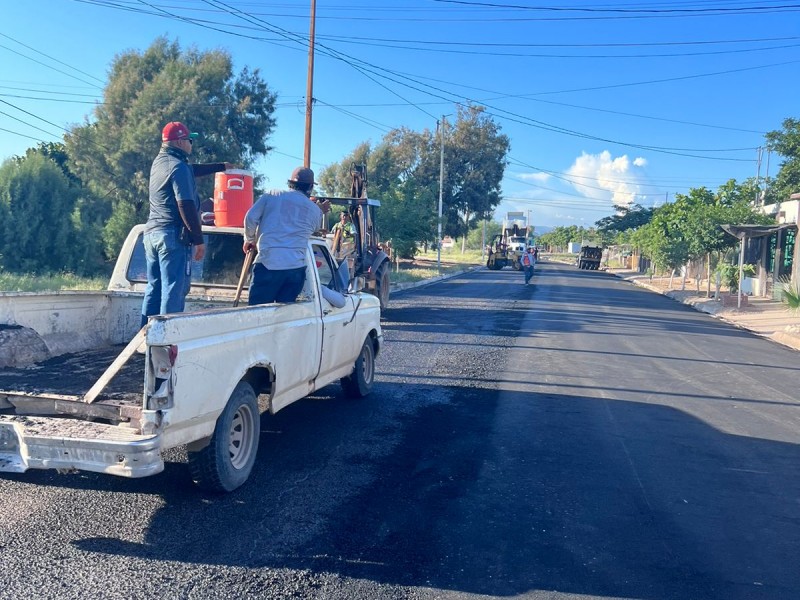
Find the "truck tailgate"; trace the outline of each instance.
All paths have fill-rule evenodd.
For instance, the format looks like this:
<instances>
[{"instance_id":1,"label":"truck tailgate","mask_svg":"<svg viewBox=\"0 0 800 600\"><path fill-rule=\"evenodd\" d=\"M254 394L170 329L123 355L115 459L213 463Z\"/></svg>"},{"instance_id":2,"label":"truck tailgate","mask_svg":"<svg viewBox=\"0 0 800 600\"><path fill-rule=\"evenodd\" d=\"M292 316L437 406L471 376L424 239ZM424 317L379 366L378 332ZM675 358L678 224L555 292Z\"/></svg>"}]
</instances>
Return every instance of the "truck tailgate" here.
<instances>
[{"instance_id":1,"label":"truck tailgate","mask_svg":"<svg viewBox=\"0 0 800 600\"><path fill-rule=\"evenodd\" d=\"M29 469L78 469L130 477L143 477L163 471L164 465L160 453L160 439L158 435L141 435L125 425L113 425L68 418L6 415L0 417L0 472L22 473Z\"/></svg>"}]
</instances>

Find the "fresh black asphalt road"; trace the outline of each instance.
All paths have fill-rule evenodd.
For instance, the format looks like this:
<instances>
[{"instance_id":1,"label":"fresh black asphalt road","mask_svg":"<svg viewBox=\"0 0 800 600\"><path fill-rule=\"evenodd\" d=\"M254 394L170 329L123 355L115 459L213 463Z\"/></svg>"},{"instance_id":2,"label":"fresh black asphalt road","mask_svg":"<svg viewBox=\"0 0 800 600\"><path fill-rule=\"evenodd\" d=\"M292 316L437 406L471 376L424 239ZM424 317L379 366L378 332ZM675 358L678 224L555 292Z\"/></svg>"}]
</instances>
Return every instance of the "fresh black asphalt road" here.
<instances>
[{"instance_id":1,"label":"fresh black asphalt road","mask_svg":"<svg viewBox=\"0 0 800 600\"><path fill-rule=\"evenodd\" d=\"M65 474L43 471L0 477L0 599L148 599L287 598L378 599L576 598L773 600L800 599L800 354L609 275L546 262L539 265L532 286L523 285L521 272L481 270L396 295L384 317L385 343L372 396L360 401L347 400L337 385L263 420L259 459L249 484L229 495L202 494L190 484L183 452L171 452L165 473L147 479L128 480L90 473Z\"/></svg>"}]
</instances>

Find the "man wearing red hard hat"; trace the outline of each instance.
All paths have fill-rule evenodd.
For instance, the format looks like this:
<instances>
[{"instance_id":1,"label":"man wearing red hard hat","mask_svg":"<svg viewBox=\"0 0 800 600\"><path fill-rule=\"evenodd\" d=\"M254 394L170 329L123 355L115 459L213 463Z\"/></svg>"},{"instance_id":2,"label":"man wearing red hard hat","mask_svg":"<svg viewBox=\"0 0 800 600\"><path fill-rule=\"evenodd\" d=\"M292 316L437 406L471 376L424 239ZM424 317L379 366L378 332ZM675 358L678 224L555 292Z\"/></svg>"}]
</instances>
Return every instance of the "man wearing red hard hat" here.
<instances>
[{"instance_id":1,"label":"man wearing red hard hat","mask_svg":"<svg viewBox=\"0 0 800 600\"><path fill-rule=\"evenodd\" d=\"M205 252L204 242L199 215L200 203L194 178L233 168L232 163L218 163L190 164L188 159L192 152L197 133L192 133L183 123L175 121L167 124L162 131L162 145L151 166L149 185L149 201L150 211L145 228L144 241L148 282L145 292L142 309L142 325L146 324L148 316L182 312L185 305L185 297L190 287L192 259L201 261Z\"/></svg>"}]
</instances>

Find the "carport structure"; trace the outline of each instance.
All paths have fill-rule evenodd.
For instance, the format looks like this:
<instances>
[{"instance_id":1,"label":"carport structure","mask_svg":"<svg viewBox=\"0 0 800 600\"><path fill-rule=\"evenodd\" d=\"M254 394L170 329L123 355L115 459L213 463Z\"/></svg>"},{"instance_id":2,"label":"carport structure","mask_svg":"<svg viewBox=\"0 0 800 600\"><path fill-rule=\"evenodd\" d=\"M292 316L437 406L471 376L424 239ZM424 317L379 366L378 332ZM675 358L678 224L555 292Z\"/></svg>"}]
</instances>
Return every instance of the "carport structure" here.
<instances>
[{"instance_id":1,"label":"carport structure","mask_svg":"<svg viewBox=\"0 0 800 600\"><path fill-rule=\"evenodd\" d=\"M722 229L740 240L739 265L739 283L737 307L741 308L743 269L746 253L757 267L760 295L767 296L774 293L777 282L788 275L792 281L797 281L797 264L796 255L798 248L795 242L798 226L793 223L770 225L720 225Z\"/></svg>"}]
</instances>

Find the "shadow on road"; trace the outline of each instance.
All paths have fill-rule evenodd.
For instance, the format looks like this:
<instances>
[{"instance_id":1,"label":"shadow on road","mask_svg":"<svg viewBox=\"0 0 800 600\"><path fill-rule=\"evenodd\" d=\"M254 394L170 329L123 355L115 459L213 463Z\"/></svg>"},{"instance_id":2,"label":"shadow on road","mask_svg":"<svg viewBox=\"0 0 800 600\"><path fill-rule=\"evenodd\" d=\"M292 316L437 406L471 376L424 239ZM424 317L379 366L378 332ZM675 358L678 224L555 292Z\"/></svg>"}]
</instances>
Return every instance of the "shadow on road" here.
<instances>
[{"instance_id":1,"label":"shadow on road","mask_svg":"<svg viewBox=\"0 0 800 600\"><path fill-rule=\"evenodd\" d=\"M110 538L75 539L74 546L86 552L215 565L299 569L391 584L509 597L535 590L656 600L698 598L787 598L800 596L800 575L793 557L800 555L800 522L797 517L797 500L800 496L800 449L797 445L727 434L679 410L657 405L618 400L504 392L501 397L477 389L452 389L453 403L428 406L403 418L402 433L390 454L372 457L357 432L364 415L362 408L340 400L293 405L272 419L265 417L260 462L251 482L231 496L199 496L171 464L167 473L148 482L125 482L125 488L162 491L165 504L148 523L143 544ZM347 443L324 434L330 423L351 430L361 453L329 478L331 443Z\"/></svg>"}]
</instances>

